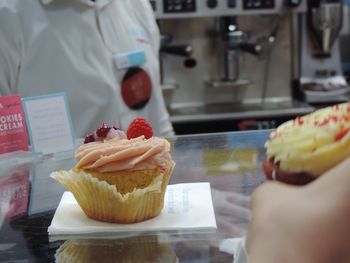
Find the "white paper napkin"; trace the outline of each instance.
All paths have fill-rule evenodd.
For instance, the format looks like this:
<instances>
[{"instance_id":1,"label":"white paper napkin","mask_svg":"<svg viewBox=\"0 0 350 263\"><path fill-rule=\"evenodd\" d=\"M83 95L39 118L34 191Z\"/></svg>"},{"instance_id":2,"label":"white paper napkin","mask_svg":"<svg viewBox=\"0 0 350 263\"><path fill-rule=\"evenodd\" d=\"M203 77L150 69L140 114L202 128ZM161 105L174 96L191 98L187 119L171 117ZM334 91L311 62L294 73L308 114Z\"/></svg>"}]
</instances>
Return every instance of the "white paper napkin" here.
<instances>
[{"instance_id":1,"label":"white paper napkin","mask_svg":"<svg viewBox=\"0 0 350 263\"><path fill-rule=\"evenodd\" d=\"M91 219L86 216L77 203L72 193L68 192L64 193L50 225L48 231L50 235L76 235L98 233L121 233L132 232L155 231L178 231L211 232L217 229L210 188L210 184L206 182L201 183L192 183L169 185L165 195L165 202L164 207L160 215L152 219L143 222L131 224L119 224L107 223Z\"/></svg>"}]
</instances>

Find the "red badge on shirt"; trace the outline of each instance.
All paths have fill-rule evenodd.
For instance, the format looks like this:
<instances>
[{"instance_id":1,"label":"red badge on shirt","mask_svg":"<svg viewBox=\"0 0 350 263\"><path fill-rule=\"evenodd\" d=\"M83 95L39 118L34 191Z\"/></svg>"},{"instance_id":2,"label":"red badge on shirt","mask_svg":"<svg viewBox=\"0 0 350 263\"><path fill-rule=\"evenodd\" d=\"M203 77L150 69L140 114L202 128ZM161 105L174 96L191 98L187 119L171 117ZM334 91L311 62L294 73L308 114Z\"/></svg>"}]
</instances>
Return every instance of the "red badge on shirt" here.
<instances>
[{"instance_id":1,"label":"red badge on shirt","mask_svg":"<svg viewBox=\"0 0 350 263\"><path fill-rule=\"evenodd\" d=\"M4 96L0 98L0 154L5 153L21 150L28 151L28 138L25 119L20 96Z\"/></svg>"},{"instance_id":2,"label":"red badge on shirt","mask_svg":"<svg viewBox=\"0 0 350 263\"><path fill-rule=\"evenodd\" d=\"M137 110L145 107L150 99L152 91L152 87L151 80L149 76L143 69L134 67L129 69L128 69L122 81L121 87L121 91L122 97L124 101L129 108Z\"/></svg>"}]
</instances>

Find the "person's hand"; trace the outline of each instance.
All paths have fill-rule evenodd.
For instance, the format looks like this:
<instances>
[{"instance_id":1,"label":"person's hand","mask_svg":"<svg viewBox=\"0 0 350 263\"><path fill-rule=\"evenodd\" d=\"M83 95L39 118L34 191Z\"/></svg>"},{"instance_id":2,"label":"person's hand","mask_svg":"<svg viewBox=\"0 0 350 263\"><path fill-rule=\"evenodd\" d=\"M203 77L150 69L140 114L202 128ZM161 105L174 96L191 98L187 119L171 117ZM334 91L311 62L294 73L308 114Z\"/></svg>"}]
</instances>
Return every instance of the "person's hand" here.
<instances>
[{"instance_id":1,"label":"person's hand","mask_svg":"<svg viewBox=\"0 0 350 263\"><path fill-rule=\"evenodd\" d=\"M302 187L294 187L275 182L268 182L259 187L253 194L251 201L252 217L247 236L246 247L250 263L298 262L299 263L335 263L350 262L350 230L349 226L350 210L350 179L349 175L350 167L350 158L309 185Z\"/></svg>"}]
</instances>

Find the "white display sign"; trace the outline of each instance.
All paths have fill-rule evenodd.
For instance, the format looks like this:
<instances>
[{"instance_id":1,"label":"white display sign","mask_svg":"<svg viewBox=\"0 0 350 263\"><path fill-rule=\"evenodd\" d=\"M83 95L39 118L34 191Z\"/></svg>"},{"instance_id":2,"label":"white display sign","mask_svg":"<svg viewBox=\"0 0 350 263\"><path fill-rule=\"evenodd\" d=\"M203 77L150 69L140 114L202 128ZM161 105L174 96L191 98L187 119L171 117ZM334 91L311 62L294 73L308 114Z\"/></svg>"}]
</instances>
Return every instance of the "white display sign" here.
<instances>
[{"instance_id":1,"label":"white display sign","mask_svg":"<svg viewBox=\"0 0 350 263\"><path fill-rule=\"evenodd\" d=\"M72 150L74 147L74 134L70 114L66 97L64 93L57 93L43 96L27 97L23 99L23 106L26 118L32 151L35 152L46 154Z\"/></svg>"}]
</instances>

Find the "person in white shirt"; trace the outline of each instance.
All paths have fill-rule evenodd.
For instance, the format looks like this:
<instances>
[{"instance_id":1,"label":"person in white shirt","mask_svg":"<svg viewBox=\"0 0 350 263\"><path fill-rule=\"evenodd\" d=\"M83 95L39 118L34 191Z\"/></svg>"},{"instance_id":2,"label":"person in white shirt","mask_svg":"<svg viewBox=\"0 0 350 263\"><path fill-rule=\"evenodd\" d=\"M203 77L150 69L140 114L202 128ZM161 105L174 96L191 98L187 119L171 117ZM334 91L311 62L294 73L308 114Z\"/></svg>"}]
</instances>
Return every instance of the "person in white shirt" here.
<instances>
[{"instance_id":1,"label":"person in white shirt","mask_svg":"<svg viewBox=\"0 0 350 263\"><path fill-rule=\"evenodd\" d=\"M64 92L68 99L69 107L77 137L83 137L103 122L120 127L125 130L132 119L138 116L145 117L153 126L155 135L168 136L174 133L161 91L158 55L160 38L153 11L148 0L0 0L0 96L17 94L23 97L43 95Z\"/></svg>"}]
</instances>

